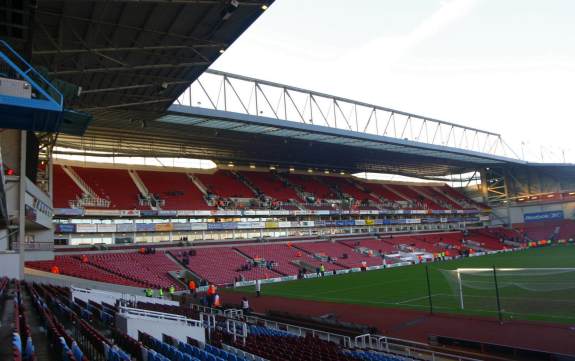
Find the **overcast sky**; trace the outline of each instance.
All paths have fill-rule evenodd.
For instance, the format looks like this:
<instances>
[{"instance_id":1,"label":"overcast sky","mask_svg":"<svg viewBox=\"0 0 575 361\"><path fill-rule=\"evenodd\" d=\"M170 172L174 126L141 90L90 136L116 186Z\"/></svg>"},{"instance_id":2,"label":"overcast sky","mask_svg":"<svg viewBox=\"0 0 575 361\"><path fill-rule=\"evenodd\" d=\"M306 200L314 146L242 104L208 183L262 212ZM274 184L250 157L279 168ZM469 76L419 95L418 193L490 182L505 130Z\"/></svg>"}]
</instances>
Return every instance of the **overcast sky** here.
<instances>
[{"instance_id":1,"label":"overcast sky","mask_svg":"<svg viewBox=\"0 0 575 361\"><path fill-rule=\"evenodd\" d=\"M541 161L541 144L544 148L544 161L560 161L564 150L567 161L575 162L575 147L572 142L575 119L573 112L575 101L575 0L569 0L329 0L278 0L213 64L212 68L311 89L501 133L510 145L521 155L521 142L525 142L524 153L531 160Z\"/></svg>"}]
</instances>

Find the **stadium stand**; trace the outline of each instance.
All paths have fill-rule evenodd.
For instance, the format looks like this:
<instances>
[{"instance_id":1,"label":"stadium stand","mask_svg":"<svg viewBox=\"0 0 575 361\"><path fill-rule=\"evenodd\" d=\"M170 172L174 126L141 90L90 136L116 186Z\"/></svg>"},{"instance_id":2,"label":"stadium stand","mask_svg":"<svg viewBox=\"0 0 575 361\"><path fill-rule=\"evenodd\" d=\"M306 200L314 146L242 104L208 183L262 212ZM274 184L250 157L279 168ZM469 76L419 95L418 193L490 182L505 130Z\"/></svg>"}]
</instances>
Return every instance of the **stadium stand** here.
<instances>
[{"instance_id":1,"label":"stadium stand","mask_svg":"<svg viewBox=\"0 0 575 361\"><path fill-rule=\"evenodd\" d=\"M409 235L397 235L392 237L349 239L343 238L310 242L303 241L285 241L277 243L253 244L246 245L237 241L225 246L179 247L170 247L168 251L158 251L152 254L142 254L134 252L91 254L87 257L87 262L82 262L80 255L58 256L52 261L26 261L27 267L49 272L56 266L60 274L97 281L136 287L166 288L173 284L178 290L183 288L168 273L184 267L191 271L197 279L220 285L227 285L239 281L246 281L294 275L298 275L300 270L304 269L309 272L315 272L322 263L327 271L361 267L364 261L368 267L382 264L381 254L394 254L401 250L408 252L422 251L432 253L447 252L447 256L458 256L459 252L469 248L477 250L501 250L507 246L500 239L502 234L514 235L518 234L501 228L470 230L466 236L459 232L447 232ZM570 228L564 228L573 231L573 223L568 223ZM176 264L170 257L174 257L181 265ZM128 250L138 246L125 246Z\"/></svg>"},{"instance_id":2,"label":"stadium stand","mask_svg":"<svg viewBox=\"0 0 575 361\"><path fill-rule=\"evenodd\" d=\"M136 287L145 287L145 283L140 281L131 280L111 272L88 263L83 263L78 256L55 256L53 261L27 261L25 266L47 272L53 272L54 267L58 267L58 273L61 274L95 281L122 285ZM125 264L125 267L134 267L130 264Z\"/></svg>"},{"instance_id":3,"label":"stadium stand","mask_svg":"<svg viewBox=\"0 0 575 361\"><path fill-rule=\"evenodd\" d=\"M151 254L129 253L111 253L90 255L87 260L90 264L103 270L107 270L124 279L139 283L144 283L147 287L160 288L167 288L173 285L177 289L183 288L169 276L168 272L172 271L176 271L180 269L179 265L172 261L167 255L161 252Z\"/></svg>"},{"instance_id":4,"label":"stadium stand","mask_svg":"<svg viewBox=\"0 0 575 361\"><path fill-rule=\"evenodd\" d=\"M318 360L341 361L355 361L355 358L344 354L341 347L337 344L325 341L318 338L309 336L303 337L292 336L290 335L271 336L259 334L255 335L250 333L247 338L245 344L237 342L231 344L238 348L263 357L271 361L291 360L296 361L309 361Z\"/></svg>"},{"instance_id":5,"label":"stadium stand","mask_svg":"<svg viewBox=\"0 0 575 361\"><path fill-rule=\"evenodd\" d=\"M396 357L379 353L374 352L362 351L344 351L344 354L348 355L356 359L364 361L402 361L403 358Z\"/></svg>"},{"instance_id":6,"label":"stadium stand","mask_svg":"<svg viewBox=\"0 0 575 361\"><path fill-rule=\"evenodd\" d=\"M338 242L344 245L353 249L361 247L371 250L378 253L385 253L385 254L397 252L397 247L393 244L389 243L382 239L371 239L349 240L343 239Z\"/></svg>"},{"instance_id":7,"label":"stadium stand","mask_svg":"<svg viewBox=\"0 0 575 361\"><path fill-rule=\"evenodd\" d=\"M439 204L442 208L453 209L464 209L459 204L443 194L435 189L434 187L430 186L418 186L420 187L415 187L420 193L424 193L433 199L435 203Z\"/></svg>"},{"instance_id":8,"label":"stadium stand","mask_svg":"<svg viewBox=\"0 0 575 361\"><path fill-rule=\"evenodd\" d=\"M326 184L330 185L339 192L348 195L352 197L357 201L361 203L370 201L374 202L378 202L380 200L370 195L370 193L365 191L358 188L355 180L348 180L347 178L339 177L334 177L322 176L318 178Z\"/></svg>"},{"instance_id":9,"label":"stadium stand","mask_svg":"<svg viewBox=\"0 0 575 361\"><path fill-rule=\"evenodd\" d=\"M367 266L381 265L383 260L379 257L363 255L352 250L350 253L350 248L340 243L328 241L329 242L302 243L298 243L297 247L311 254L321 254L329 257L334 260L334 264L342 267L343 268L356 268L362 266L362 262L366 262ZM326 264L326 269L331 270L336 269L335 267L330 269Z\"/></svg>"},{"instance_id":10,"label":"stadium stand","mask_svg":"<svg viewBox=\"0 0 575 361\"><path fill-rule=\"evenodd\" d=\"M255 245L235 247L238 251L252 259L259 258L274 262L274 271L275 271L283 275L296 275L300 268L293 262L297 262L303 258L305 254L292 247L290 247L285 243L283 244Z\"/></svg>"},{"instance_id":11,"label":"stadium stand","mask_svg":"<svg viewBox=\"0 0 575 361\"><path fill-rule=\"evenodd\" d=\"M115 169L88 168L74 167L75 172L102 198L110 200L112 208L129 210L134 209L149 209L149 206L140 206L138 198L140 193L130 176L127 170Z\"/></svg>"},{"instance_id":12,"label":"stadium stand","mask_svg":"<svg viewBox=\"0 0 575 361\"><path fill-rule=\"evenodd\" d=\"M316 199L316 201L320 201L326 199L336 199L337 197L333 191L329 187L312 176L308 176L296 174L287 174L286 177L289 182L295 186L301 188L301 191L312 194Z\"/></svg>"},{"instance_id":13,"label":"stadium stand","mask_svg":"<svg viewBox=\"0 0 575 361\"><path fill-rule=\"evenodd\" d=\"M208 191L220 197L233 198L251 198L255 197L254 192L234 176L232 172L223 170L219 170L212 174L194 174L206 187Z\"/></svg>"},{"instance_id":14,"label":"stadium stand","mask_svg":"<svg viewBox=\"0 0 575 361\"><path fill-rule=\"evenodd\" d=\"M341 202L347 197L352 197L355 201L352 206L366 210L373 210L389 208L426 209L438 210L443 209L481 209L485 208L446 185L441 187L435 186L375 183L363 181L352 177L303 175L299 174L280 174L269 172L259 172L219 170L212 174L197 174L189 175L185 173L148 170L137 170L136 173L151 196L161 203L155 204L165 210L201 210L245 208L297 210L306 208L312 210L330 210L341 207ZM93 168L71 167L78 177L102 199L109 200L111 208L126 210L138 209L145 210L150 209L150 203L141 201L149 195L142 194L126 170ZM82 198L83 192L58 164L55 168L55 205L59 208L78 207L74 202ZM86 208L105 207L87 203ZM190 176L194 177L198 185L191 180Z\"/></svg>"},{"instance_id":15,"label":"stadium stand","mask_svg":"<svg viewBox=\"0 0 575 361\"><path fill-rule=\"evenodd\" d=\"M398 194L394 192L389 189L382 183L378 183L362 182L362 186L371 192L388 201L394 202L405 201L406 199L402 197Z\"/></svg>"},{"instance_id":16,"label":"stadium stand","mask_svg":"<svg viewBox=\"0 0 575 361\"><path fill-rule=\"evenodd\" d=\"M137 287L169 288L172 284L177 289L183 288L169 276L168 272L180 270L180 267L163 253L162 252L152 254L122 253L90 254L87 258L88 262L83 262L80 256L56 256L53 261L27 261L25 266L53 273L54 267L58 267L58 273L75 277L102 282Z\"/></svg>"},{"instance_id":17,"label":"stadium stand","mask_svg":"<svg viewBox=\"0 0 575 361\"><path fill-rule=\"evenodd\" d=\"M242 271L242 267L247 265L249 260L234 249L230 247L214 247L210 248L195 248L196 256L189 256L190 249L185 249L178 251L170 251L171 254L184 264L184 258L189 258L187 268L199 277L197 278L219 285L230 284L240 279L247 280L251 280L267 278L278 276L281 274L264 267L251 267Z\"/></svg>"},{"instance_id":18,"label":"stadium stand","mask_svg":"<svg viewBox=\"0 0 575 361\"><path fill-rule=\"evenodd\" d=\"M55 165L53 168L54 172L53 175L55 184L54 189L53 203L55 208L67 208L71 207L71 202L82 197L82 191L63 169L60 165Z\"/></svg>"},{"instance_id":19,"label":"stadium stand","mask_svg":"<svg viewBox=\"0 0 575 361\"><path fill-rule=\"evenodd\" d=\"M213 209L206 202L203 194L189 178L185 173L168 172L138 171L138 174L149 191L165 202L163 208L173 210L187 210L191 209L198 210L202 210Z\"/></svg>"},{"instance_id":20,"label":"stadium stand","mask_svg":"<svg viewBox=\"0 0 575 361\"><path fill-rule=\"evenodd\" d=\"M401 194L411 201L414 202L417 208L421 208L430 209L434 210L441 209L441 207L418 192L415 187L412 187L408 185L398 184L389 184L388 187L397 192Z\"/></svg>"},{"instance_id":21,"label":"stadium stand","mask_svg":"<svg viewBox=\"0 0 575 361\"><path fill-rule=\"evenodd\" d=\"M272 198L282 202L293 200L301 201L299 195L291 188L275 177L273 173L255 172L240 172L240 174L250 181L260 192Z\"/></svg>"}]
</instances>

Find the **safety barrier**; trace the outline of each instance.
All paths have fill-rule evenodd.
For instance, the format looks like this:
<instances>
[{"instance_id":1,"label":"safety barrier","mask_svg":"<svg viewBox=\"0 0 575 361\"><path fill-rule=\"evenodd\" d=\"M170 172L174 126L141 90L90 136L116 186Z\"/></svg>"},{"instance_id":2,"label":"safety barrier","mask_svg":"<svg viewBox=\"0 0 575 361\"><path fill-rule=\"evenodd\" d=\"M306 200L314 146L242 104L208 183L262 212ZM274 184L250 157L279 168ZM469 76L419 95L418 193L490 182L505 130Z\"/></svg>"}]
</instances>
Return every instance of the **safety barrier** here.
<instances>
[{"instance_id":1,"label":"safety barrier","mask_svg":"<svg viewBox=\"0 0 575 361\"><path fill-rule=\"evenodd\" d=\"M152 311L138 309L124 306L120 306L119 310L121 314L145 318L149 318L161 320L173 321L186 324L186 325L194 327L203 327L203 323L198 320L193 320L186 317L174 314Z\"/></svg>"},{"instance_id":2,"label":"safety barrier","mask_svg":"<svg viewBox=\"0 0 575 361\"><path fill-rule=\"evenodd\" d=\"M307 335L343 345L343 347L353 347L352 341L351 337L339 334L298 326L275 321L268 320L257 316L246 315L242 318L248 323L262 325L268 328L287 332L297 336L303 337Z\"/></svg>"},{"instance_id":3,"label":"safety barrier","mask_svg":"<svg viewBox=\"0 0 575 361\"><path fill-rule=\"evenodd\" d=\"M438 360L445 361L479 361L477 359L431 350L427 344L418 342L399 339L383 336L369 334L366 334L355 337L353 341L355 348L367 350L373 350L417 359L434 361Z\"/></svg>"}]
</instances>

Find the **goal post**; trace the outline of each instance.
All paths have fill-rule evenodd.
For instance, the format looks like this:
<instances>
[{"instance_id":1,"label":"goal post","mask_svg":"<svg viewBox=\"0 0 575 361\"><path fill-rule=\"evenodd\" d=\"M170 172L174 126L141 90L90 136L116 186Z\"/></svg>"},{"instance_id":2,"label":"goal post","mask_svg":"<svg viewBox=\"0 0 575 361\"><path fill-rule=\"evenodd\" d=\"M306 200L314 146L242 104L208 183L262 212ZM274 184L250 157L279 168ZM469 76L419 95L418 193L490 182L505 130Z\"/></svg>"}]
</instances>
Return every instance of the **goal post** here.
<instances>
[{"instance_id":1,"label":"goal post","mask_svg":"<svg viewBox=\"0 0 575 361\"><path fill-rule=\"evenodd\" d=\"M440 270L450 286L452 299L451 306L462 310L498 314L506 314L510 316L517 315L535 315L561 318L566 317L575 319L575 268L459 268L451 270Z\"/></svg>"}]
</instances>

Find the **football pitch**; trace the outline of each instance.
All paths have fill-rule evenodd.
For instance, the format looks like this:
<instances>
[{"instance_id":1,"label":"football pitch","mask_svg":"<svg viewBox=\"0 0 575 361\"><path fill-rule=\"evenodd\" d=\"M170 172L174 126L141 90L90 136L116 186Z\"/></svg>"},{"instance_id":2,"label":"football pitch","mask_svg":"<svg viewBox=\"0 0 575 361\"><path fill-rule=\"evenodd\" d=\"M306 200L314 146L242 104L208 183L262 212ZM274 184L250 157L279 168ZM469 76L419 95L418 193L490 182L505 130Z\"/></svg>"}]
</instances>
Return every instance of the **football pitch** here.
<instances>
[{"instance_id":1,"label":"football pitch","mask_svg":"<svg viewBox=\"0 0 575 361\"><path fill-rule=\"evenodd\" d=\"M327 277L263 285L261 294L309 300L394 308L406 308L428 311L431 306L434 312L455 313L495 317L506 319L523 319L575 324L575 246L563 245L461 259L457 260L429 263L429 288L425 264L414 265L367 272L360 272ZM461 273L461 283L453 275L455 269L486 269L484 277ZM490 268L497 267L496 278ZM253 286L241 290L254 292ZM510 271L516 272L510 277Z\"/></svg>"}]
</instances>

